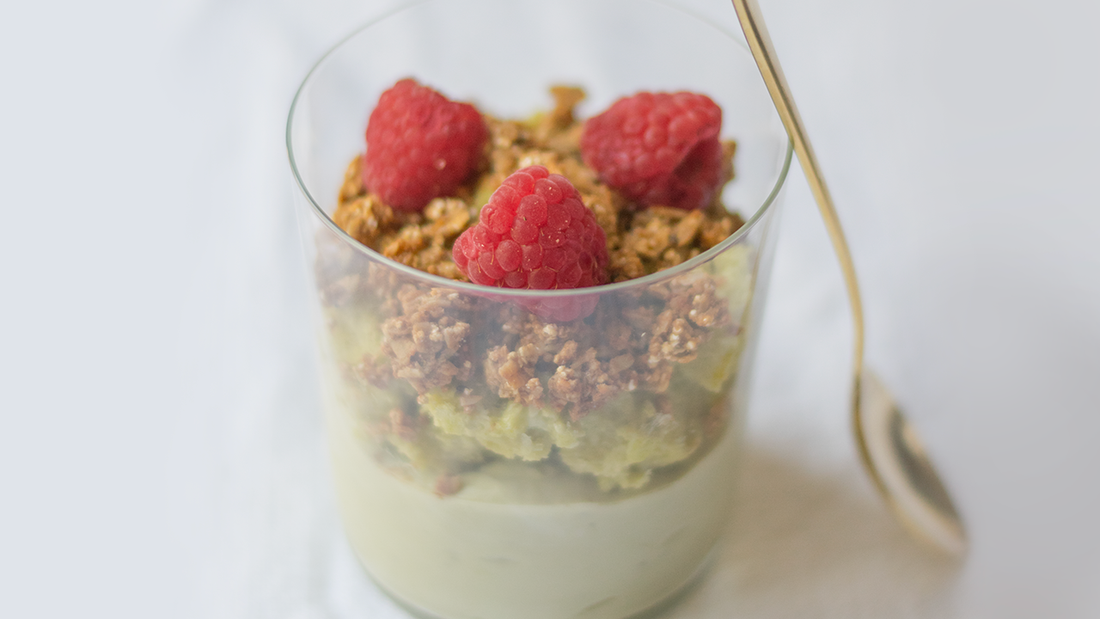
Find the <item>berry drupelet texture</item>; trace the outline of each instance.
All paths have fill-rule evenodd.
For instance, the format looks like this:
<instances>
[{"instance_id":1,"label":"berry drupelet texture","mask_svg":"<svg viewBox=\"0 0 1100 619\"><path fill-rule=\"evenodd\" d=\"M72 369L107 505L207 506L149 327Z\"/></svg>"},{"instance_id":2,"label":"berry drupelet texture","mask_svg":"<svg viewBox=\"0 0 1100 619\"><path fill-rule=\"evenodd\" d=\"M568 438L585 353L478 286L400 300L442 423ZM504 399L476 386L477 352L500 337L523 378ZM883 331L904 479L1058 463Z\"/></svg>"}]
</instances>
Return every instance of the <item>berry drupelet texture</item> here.
<instances>
[{"instance_id":1,"label":"berry drupelet texture","mask_svg":"<svg viewBox=\"0 0 1100 619\"><path fill-rule=\"evenodd\" d=\"M507 177L481 210L478 223L461 234L454 244L453 257L456 264L474 283L490 286L524 289L569 289L606 284L608 255L606 237L591 211L584 206L577 191L565 177L550 173L544 166L532 166L518 171Z\"/></svg>"},{"instance_id":2,"label":"berry drupelet texture","mask_svg":"<svg viewBox=\"0 0 1100 619\"><path fill-rule=\"evenodd\" d=\"M382 94L369 118L366 134L367 149L363 159L362 176L364 185L391 207L402 211L419 211L433 198L450 195L477 167L487 135L485 123L478 110L469 104L450 101L439 93L410 79L403 79Z\"/></svg>"},{"instance_id":3,"label":"berry drupelet texture","mask_svg":"<svg viewBox=\"0 0 1100 619\"><path fill-rule=\"evenodd\" d=\"M722 148L718 138L722 120L722 110L707 96L690 92L662 93L643 92L617 101L604 112L586 121L581 141L581 151L585 163L596 170L602 180L639 206L661 205L687 209L703 208L711 202L722 180Z\"/></svg>"}]
</instances>

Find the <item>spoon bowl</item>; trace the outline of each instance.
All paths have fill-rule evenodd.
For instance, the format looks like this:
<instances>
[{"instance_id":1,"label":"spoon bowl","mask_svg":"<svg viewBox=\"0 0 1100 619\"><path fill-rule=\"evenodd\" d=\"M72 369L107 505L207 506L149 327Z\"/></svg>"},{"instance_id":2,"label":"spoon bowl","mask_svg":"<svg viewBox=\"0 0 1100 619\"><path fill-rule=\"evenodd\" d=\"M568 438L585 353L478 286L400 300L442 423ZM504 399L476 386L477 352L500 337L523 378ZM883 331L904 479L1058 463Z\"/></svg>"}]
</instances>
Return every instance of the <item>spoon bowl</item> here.
<instances>
[{"instance_id":1,"label":"spoon bowl","mask_svg":"<svg viewBox=\"0 0 1100 619\"><path fill-rule=\"evenodd\" d=\"M926 453L915 429L906 419L884 384L871 370L865 370L857 387L858 401L853 407L854 427L862 461L880 493L885 498L908 529L934 545L953 554L961 554L966 548L965 535L958 512Z\"/></svg>"}]
</instances>

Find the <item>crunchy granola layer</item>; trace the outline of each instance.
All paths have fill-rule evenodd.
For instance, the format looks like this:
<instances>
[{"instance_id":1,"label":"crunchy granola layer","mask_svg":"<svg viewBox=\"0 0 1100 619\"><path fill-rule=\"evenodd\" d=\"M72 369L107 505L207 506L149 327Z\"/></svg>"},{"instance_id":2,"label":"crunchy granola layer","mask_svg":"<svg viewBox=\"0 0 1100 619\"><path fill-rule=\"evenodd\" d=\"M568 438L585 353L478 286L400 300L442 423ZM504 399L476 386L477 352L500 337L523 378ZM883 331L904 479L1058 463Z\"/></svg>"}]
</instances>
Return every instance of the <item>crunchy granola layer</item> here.
<instances>
[{"instance_id":1,"label":"crunchy granola layer","mask_svg":"<svg viewBox=\"0 0 1100 619\"><path fill-rule=\"evenodd\" d=\"M726 211L717 195L708 208L691 211L659 206L636 210L620 195L599 180L595 173L582 162L579 145L583 122L575 118L573 108L585 96L579 88L557 87L550 89L556 104L551 111L524 122L484 117L490 134L478 172L454 196L433 199L421 214L395 211L366 189L361 180L361 157L356 157L348 166L332 220L352 237L386 257L427 272L460 281L467 281L451 260L451 247L459 234L477 221L479 209L507 176L524 167L543 164L551 173L562 174L573 183L605 232L610 256L609 277L612 282L637 278L673 266L694 257L721 242L745 222L736 214ZM730 140L723 143L724 156L723 183L733 178L732 160L737 144Z\"/></svg>"},{"instance_id":2,"label":"crunchy granola layer","mask_svg":"<svg viewBox=\"0 0 1100 619\"><path fill-rule=\"evenodd\" d=\"M536 462L593 478L604 491L641 488L650 482L652 471L696 458L725 428L725 401L741 350L741 308L731 317L730 299L747 299L745 278L726 281L705 267L635 290L602 297L594 313L583 319L558 324L490 294L478 296L417 282L332 240L320 244L316 272L333 339L343 339L340 355L355 399L363 403L365 432L376 446L379 462L441 495L461 491L461 473L499 458ZM490 135L479 171L452 196L432 200L420 214L393 210L362 186L359 156L348 166L333 221L349 235L388 258L435 275L466 281L450 257L454 239L477 220L479 208L510 173L536 163L570 179L608 237L610 281L635 279L684 262L715 246L745 223L715 200L707 209L689 211L659 206L636 210L585 166L578 151L582 124L573 108L585 95L577 88L555 87L553 109L524 123L485 117ZM726 142L725 179L733 178L734 142Z\"/></svg>"}]
</instances>

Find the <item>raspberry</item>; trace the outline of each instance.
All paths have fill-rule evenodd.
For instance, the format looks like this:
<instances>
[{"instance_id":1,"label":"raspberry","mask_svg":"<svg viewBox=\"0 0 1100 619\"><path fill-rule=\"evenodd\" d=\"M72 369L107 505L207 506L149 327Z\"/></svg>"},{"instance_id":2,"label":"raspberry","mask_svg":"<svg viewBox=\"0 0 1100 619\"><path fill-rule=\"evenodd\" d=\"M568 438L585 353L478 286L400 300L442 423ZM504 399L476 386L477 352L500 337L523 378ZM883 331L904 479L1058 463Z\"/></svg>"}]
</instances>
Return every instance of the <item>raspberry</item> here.
<instances>
[{"instance_id":1,"label":"raspberry","mask_svg":"<svg viewBox=\"0 0 1100 619\"><path fill-rule=\"evenodd\" d=\"M453 102L437 92L410 79L402 79L382 94L369 119L366 131L367 150L363 159L362 177L365 186L381 198L389 206L402 211L419 211L433 198L451 194L476 168L488 132L479 112L470 104Z\"/></svg>"},{"instance_id":2,"label":"raspberry","mask_svg":"<svg viewBox=\"0 0 1100 619\"><path fill-rule=\"evenodd\" d=\"M707 96L690 92L662 93L643 92L617 101L604 112L586 121L581 141L581 150L584 162L597 171L603 181L623 194L626 198L643 206L660 205L691 209L705 207L714 196L721 181L722 149L718 138L722 117L721 109Z\"/></svg>"},{"instance_id":3,"label":"raspberry","mask_svg":"<svg viewBox=\"0 0 1100 619\"><path fill-rule=\"evenodd\" d=\"M564 176L549 173L544 166L532 166L520 170L507 177L481 210L478 223L465 231L455 240L453 258L458 267L472 282L488 286L523 289L573 289L606 283L608 257L606 237L591 211L585 207L576 189ZM525 306L541 315L556 320L569 320L588 315L594 309L597 297L525 300Z\"/></svg>"}]
</instances>

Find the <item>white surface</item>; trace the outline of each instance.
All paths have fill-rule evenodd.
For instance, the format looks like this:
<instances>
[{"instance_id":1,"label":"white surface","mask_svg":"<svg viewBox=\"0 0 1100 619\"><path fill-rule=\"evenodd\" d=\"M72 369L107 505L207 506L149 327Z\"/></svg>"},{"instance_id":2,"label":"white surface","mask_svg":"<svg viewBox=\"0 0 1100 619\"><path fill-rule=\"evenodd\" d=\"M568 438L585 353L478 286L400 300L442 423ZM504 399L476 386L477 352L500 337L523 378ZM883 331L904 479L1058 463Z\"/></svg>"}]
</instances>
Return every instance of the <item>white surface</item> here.
<instances>
[{"instance_id":1,"label":"white surface","mask_svg":"<svg viewBox=\"0 0 1100 619\"><path fill-rule=\"evenodd\" d=\"M309 334L303 314L304 272L290 202L282 130L293 89L316 57L341 35L394 2L207 1L78 3L6 5L0 16L0 175L3 201L0 252L0 617L405 617L363 580L334 521L321 444ZM802 177L790 181L760 357L740 511L732 516L736 532L709 576L669 617L1100 617L1100 500L1095 477L1100 470L1100 244L1098 38L1100 4L1057 0L1036 9L1021 0L884 3L871 0L761 0L773 37L845 221L867 300L870 359L905 404L967 519L973 549L962 563L944 562L910 542L877 501L855 463L845 419L849 326L840 277ZM685 2L732 26L732 7L722 0Z\"/></svg>"}]
</instances>

